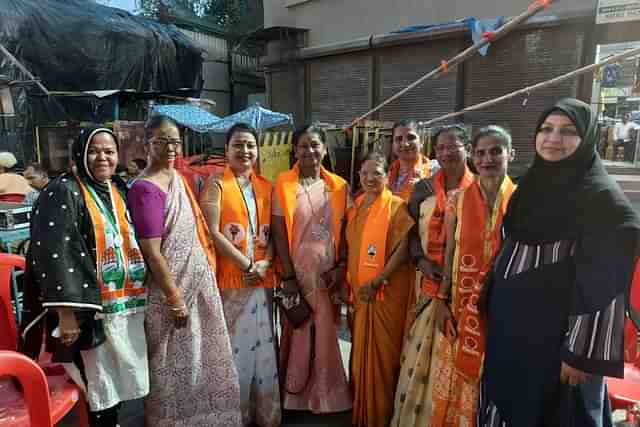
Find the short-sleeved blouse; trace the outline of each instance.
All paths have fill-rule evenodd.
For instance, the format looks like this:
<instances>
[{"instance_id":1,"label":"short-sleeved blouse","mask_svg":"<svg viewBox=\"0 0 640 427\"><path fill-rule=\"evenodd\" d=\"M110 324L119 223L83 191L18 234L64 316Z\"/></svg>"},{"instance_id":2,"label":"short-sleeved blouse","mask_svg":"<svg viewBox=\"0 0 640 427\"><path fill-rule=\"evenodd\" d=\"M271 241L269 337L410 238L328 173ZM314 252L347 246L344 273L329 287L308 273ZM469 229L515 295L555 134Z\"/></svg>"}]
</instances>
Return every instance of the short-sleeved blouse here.
<instances>
[{"instance_id":1,"label":"short-sleeved blouse","mask_svg":"<svg viewBox=\"0 0 640 427\"><path fill-rule=\"evenodd\" d=\"M131 216L138 238L143 239L162 238L164 233L164 225L166 214L166 201L167 195L162 189L152 182L145 180L136 180L133 184L127 195L128 205Z\"/></svg>"}]
</instances>

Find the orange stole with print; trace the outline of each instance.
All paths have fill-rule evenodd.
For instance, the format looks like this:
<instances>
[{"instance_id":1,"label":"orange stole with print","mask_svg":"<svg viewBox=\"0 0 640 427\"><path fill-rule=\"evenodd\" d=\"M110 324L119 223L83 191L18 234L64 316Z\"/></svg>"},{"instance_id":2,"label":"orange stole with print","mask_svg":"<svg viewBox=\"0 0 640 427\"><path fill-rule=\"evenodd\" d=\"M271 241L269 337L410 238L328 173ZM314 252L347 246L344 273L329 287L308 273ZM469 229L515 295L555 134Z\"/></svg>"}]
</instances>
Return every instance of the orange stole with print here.
<instances>
[{"instance_id":1,"label":"orange stole with print","mask_svg":"<svg viewBox=\"0 0 640 427\"><path fill-rule=\"evenodd\" d=\"M362 242L358 251L358 267L357 271L349 275L349 280L352 289L359 287L371 281L380 275L383 271L385 266L386 248L386 244L391 216L392 192L386 188L374 202L369 209L362 235ZM352 221L356 215L357 209L361 207L365 198L364 194L355 199L355 207L348 212L348 221ZM384 285L376 293L376 298L379 302L384 300ZM355 251L349 251L349 257L355 256ZM349 261L348 265L352 265Z\"/></svg>"},{"instance_id":2,"label":"orange stole with print","mask_svg":"<svg viewBox=\"0 0 640 427\"><path fill-rule=\"evenodd\" d=\"M418 180L429 177L431 172L431 165L429 159L424 156L425 155L420 154L416 165L413 171L407 176L400 189L392 193L406 201L408 201L411 195L416 179ZM399 176L400 168L400 161L396 159L390 167L389 176L389 182L391 186L396 182Z\"/></svg>"},{"instance_id":3,"label":"orange stole with print","mask_svg":"<svg viewBox=\"0 0 640 427\"><path fill-rule=\"evenodd\" d=\"M206 222L206 220L200 208L199 204L186 180L179 172L175 171L181 179L191 205L196 224L196 231L199 241L206 256L214 275L216 271L216 255L212 240L210 238L210 232Z\"/></svg>"},{"instance_id":4,"label":"orange stole with print","mask_svg":"<svg viewBox=\"0 0 640 427\"><path fill-rule=\"evenodd\" d=\"M330 201L332 218L332 231L336 247L336 260L339 256L339 251L342 227L342 221L344 217L346 208L348 187L346 181L339 176L331 173L321 166L321 177L328 186L330 193L329 197ZM296 197L299 184L299 165L296 163L293 168L279 175L276 182L276 187L278 191L280 205L284 214L290 252L292 251L293 245L293 221L296 204Z\"/></svg>"},{"instance_id":5,"label":"orange stole with print","mask_svg":"<svg viewBox=\"0 0 640 427\"><path fill-rule=\"evenodd\" d=\"M128 274L130 257L133 262L142 261L142 255L138 249L133 247L131 240L130 222L127 216L127 211L125 203L120 194L113 184L109 185L115 211L117 211L113 213L117 216L119 228L118 232L122 238L122 248L123 266L125 274L125 285L123 289L113 290L109 290L105 285L103 278L103 265L105 261L105 257L116 257L115 252L107 250L104 218L97 204L81 179L74 175L79 186L93 225L96 243L96 262L97 280L100 286L102 299L105 306L110 301L129 296L137 296L146 293L146 287L135 287Z\"/></svg>"},{"instance_id":6,"label":"orange stole with print","mask_svg":"<svg viewBox=\"0 0 640 427\"><path fill-rule=\"evenodd\" d=\"M485 329L483 320L479 313L477 305L485 277L502 242L501 231L502 222L510 199L516 187L507 175L500 186L495 203L492 216L488 217L487 204L481 190L479 180L475 181L467 190L460 194L456 210L458 220L456 234L456 252L454 258L452 281L455 287L453 314L458 321L458 346L455 364L457 370L466 378L473 381L479 381L485 350Z\"/></svg>"},{"instance_id":7,"label":"orange stole with print","mask_svg":"<svg viewBox=\"0 0 640 427\"><path fill-rule=\"evenodd\" d=\"M219 230L236 248L246 255L248 244L247 239L251 229L249 219L249 215L243 194L231 169L227 166L224 171L223 177L219 182L221 188L220 219ZM250 181L253 189L257 213L257 223L253 238L254 261L259 261L265 259L271 231L271 201L272 187L271 183L256 174L251 174ZM217 275L219 288L241 288L250 287L243 283L241 269L230 259L218 254L218 266ZM274 284L272 273L269 269L267 277L257 285L249 286L252 288L257 287L272 288Z\"/></svg>"},{"instance_id":8,"label":"orange stole with print","mask_svg":"<svg viewBox=\"0 0 640 427\"><path fill-rule=\"evenodd\" d=\"M433 179L433 183L436 199L436 203L432 211L429 215L426 236L421 236L425 257L440 266L444 265L444 254L446 239L446 230L444 224L447 197L444 170L440 170ZM440 283L423 276L421 286L423 293L428 296L432 297L436 295L439 289ZM474 176L469 169L465 166L465 172L456 189L449 191L461 191L469 187L474 180Z\"/></svg>"}]
</instances>

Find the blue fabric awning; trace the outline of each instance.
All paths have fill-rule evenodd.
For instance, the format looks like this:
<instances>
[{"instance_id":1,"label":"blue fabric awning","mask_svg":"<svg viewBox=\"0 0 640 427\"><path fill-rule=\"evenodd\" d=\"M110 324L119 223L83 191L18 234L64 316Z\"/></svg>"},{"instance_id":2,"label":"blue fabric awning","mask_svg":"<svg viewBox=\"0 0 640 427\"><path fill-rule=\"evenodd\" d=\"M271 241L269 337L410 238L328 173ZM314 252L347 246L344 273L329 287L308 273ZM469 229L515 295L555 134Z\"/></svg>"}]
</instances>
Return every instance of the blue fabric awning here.
<instances>
[{"instance_id":1,"label":"blue fabric awning","mask_svg":"<svg viewBox=\"0 0 640 427\"><path fill-rule=\"evenodd\" d=\"M153 110L153 113L166 115L174 120L181 125L200 133L207 133L215 123L219 122L221 118L212 114L205 110L195 106L184 104L170 104L168 105L156 105Z\"/></svg>"},{"instance_id":2,"label":"blue fabric awning","mask_svg":"<svg viewBox=\"0 0 640 427\"><path fill-rule=\"evenodd\" d=\"M293 126L293 120L291 115L272 111L264 108L258 105L254 105L242 111L226 117L220 120L211 126L209 130L212 132L222 133L226 133L231 127L237 123L245 123L253 127L259 131L282 125L289 125Z\"/></svg>"},{"instance_id":3,"label":"blue fabric awning","mask_svg":"<svg viewBox=\"0 0 640 427\"><path fill-rule=\"evenodd\" d=\"M449 22L427 25L422 25L406 27L391 33L399 34L403 33L428 32L439 30L462 28L466 27L471 33L474 43L476 43L482 39L484 32L488 32L495 31L506 23L506 18L502 16L491 19L477 19L473 17L464 18ZM485 45L479 52L482 56L486 56L489 45Z\"/></svg>"}]
</instances>

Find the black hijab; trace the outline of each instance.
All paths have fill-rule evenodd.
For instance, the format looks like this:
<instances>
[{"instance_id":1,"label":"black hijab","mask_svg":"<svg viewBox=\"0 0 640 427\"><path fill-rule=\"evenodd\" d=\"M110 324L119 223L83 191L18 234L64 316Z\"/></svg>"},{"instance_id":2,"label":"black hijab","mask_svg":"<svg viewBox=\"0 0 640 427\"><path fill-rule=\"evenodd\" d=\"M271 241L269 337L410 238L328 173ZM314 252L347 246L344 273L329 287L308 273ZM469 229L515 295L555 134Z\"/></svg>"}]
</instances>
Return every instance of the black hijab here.
<instances>
[{"instance_id":1,"label":"black hijab","mask_svg":"<svg viewBox=\"0 0 640 427\"><path fill-rule=\"evenodd\" d=\"M104 132L112 136L119 151L120 146L118 139L113 131L107 128L100 126L92 126L82 130L73 145L72 152L73 159L75 163L77 171L77 176L83 180L88 185L95 189L99 196L107 202L105 206L111 206L109 195L109 185L95 180L89 168L88 159L88 151L93 138L98 134ZM126 183L117 175L112 175L111 180L121 192L126 190Z\"/></svg>"},{"instance_id":2,"label":"black hijab","mask_svg":"<svg viewBox=\"0 0 640 427\"><path fill-rule=\"evenodd\" d=\"M536 128L536 133L549 115L558 113L566 115L575 125L581 138L581 142L576 151L565 159L555 162L545 161L537 152L533 164L521 181L511 200L504 221L506 234L515 240L527 244L537 244L550 243L561 240L572 240L584 235L602 235L615 230L626 229L640 231L640 219L616 182L608 175L596 150L597 143L599 139L599 128L596 115L588 105L578 100L566 98L558 102L543 114Z\"/></svg>"}]
</instances>

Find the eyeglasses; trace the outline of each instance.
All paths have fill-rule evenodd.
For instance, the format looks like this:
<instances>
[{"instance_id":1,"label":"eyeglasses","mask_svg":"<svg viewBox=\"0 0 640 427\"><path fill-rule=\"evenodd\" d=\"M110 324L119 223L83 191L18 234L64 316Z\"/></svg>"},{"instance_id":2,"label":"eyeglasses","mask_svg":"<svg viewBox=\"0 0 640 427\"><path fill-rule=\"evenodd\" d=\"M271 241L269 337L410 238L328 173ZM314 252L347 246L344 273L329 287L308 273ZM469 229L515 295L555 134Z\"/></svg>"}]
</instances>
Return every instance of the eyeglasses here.
<instances>
[{"instance_id":1,"label":"eyeglasses","mask_svg":"<svg viewBox=\"0 0 640 427\"><path fill-rule=\"evenodd\" d=\"M473 155L474 157L478 158L482 158L486 156L487 154L491 157L498 157L504 154L506 150L505 149L505 148L500 146L496 146L488 149L478 149L474 150Z\"/></svg>"},{"instance_id":2,"label":"eyeglasses","mask_svg":"<svg viewBox=\"0 0 640 427\"><path fill-rule=\"evenodd\" d=\"M153 139L149 141L152 145L157 146L165 146L170 144L178 146L182 144L182 142L180 139L176 139L156 138L158 139Z\"/></svg>"},{"instance_id":3,"label":"eyeglasses","mask_svg":"<svg viewBox=\"0 0 640 427\"><path fill-rule=\"evenodd\" d=\"M439 145L435 147L435 152L439 154L450 153L455 153L464 148L464 145L460 144L453 144L455 145L450 145L442 146L444 145Z\"/></svg>"}]
</instances>

